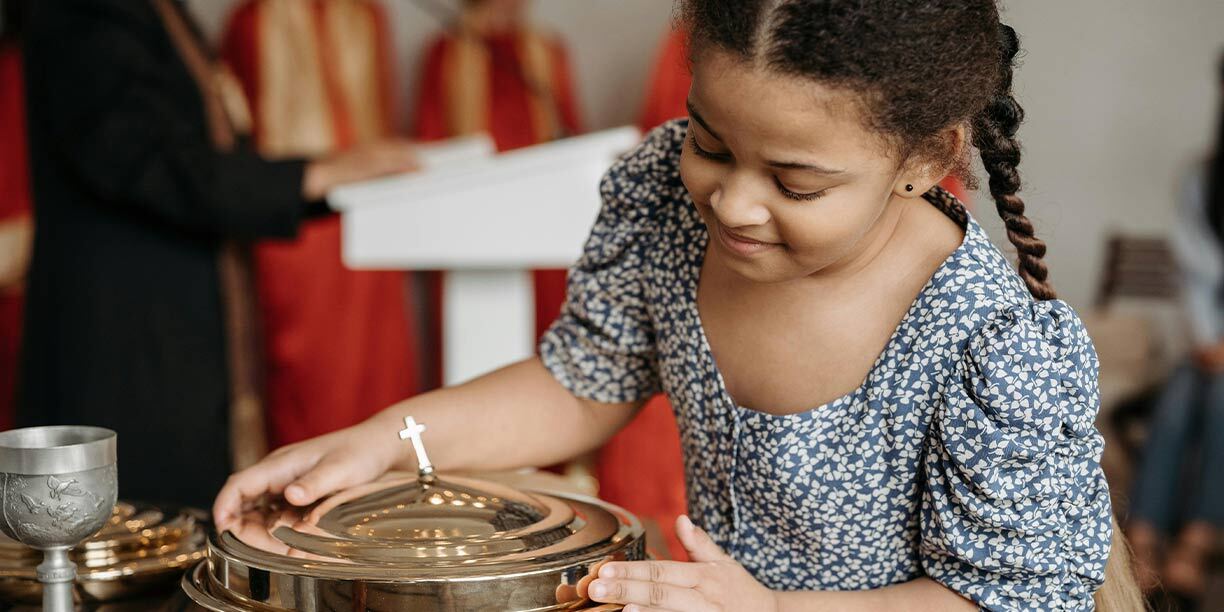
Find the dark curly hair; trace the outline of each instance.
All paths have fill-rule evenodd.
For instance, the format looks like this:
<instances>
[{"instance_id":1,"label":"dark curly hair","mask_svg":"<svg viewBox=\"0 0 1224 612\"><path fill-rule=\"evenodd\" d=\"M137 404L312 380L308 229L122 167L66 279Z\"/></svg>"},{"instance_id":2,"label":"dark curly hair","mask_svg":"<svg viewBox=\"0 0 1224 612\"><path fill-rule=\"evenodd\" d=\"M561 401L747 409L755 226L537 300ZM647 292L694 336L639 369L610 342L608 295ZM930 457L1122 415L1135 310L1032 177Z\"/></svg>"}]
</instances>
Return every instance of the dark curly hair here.
<instances>
[{"instance_id":1,"label":"dark curly hair","mask_svg":"<svg viewBox=\"0 0 1224 612\"><path fill-rule=\"evenodd\" d=\"M1015 134L1025 114L1011 93L1014 60L1020 50L1016 31L1000 22L996 0L680 0L679 20L692 36L694 55L712 47L782 73L812 79L854 94L871 129L895 145L904 158L919 154L965 176L972 184L967 156L955 156L955 144L946 137L949 127L968 127L989 176L989 188L1012 243L1018 251L1020 274L1033 296L1042 300L1056 297L1043 259L1047 247L1035 235L1018 192L1022 183L1017 169L1022 153Z\"/></svg>"}]
</instances>

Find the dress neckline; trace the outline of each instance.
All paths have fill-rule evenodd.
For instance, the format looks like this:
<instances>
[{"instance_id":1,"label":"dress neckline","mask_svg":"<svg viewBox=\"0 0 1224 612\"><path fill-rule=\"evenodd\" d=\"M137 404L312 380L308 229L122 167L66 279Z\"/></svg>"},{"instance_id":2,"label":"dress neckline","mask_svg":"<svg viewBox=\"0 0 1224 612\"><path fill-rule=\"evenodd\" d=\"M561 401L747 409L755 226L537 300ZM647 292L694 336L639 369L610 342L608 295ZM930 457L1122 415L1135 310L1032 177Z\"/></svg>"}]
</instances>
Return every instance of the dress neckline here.
<instances>
[{"instance_id":1,"label":"dress neckline","mask_svg":"<svg viewBox=\"0 0 1224 612\"><path fill-rule=\"evenodd\" d=\"M764 419L803 420L848 403L855 403L864 396L901 339L917 317L922 305L930 296L936 286L936 281L976 243L984 231L958 200L952 199L958 208L955 214L937 206L963 229L964 233L960 244L939 265L916 296L897 325L885 346L866 373L862 382L853 390L837 398L811 408L792 413L776 414L740 405L729 393L722 371L718 365L709 342L698 305L697 295L710 238L708 230L704 223L697 221L697 251L689 292L689 308L696 327L699 349L716 379L720 398L738 411ZM945 192L938 195L953 197ZM963 213L963 221L956 217Z\"/></svg>"}]
</instances>

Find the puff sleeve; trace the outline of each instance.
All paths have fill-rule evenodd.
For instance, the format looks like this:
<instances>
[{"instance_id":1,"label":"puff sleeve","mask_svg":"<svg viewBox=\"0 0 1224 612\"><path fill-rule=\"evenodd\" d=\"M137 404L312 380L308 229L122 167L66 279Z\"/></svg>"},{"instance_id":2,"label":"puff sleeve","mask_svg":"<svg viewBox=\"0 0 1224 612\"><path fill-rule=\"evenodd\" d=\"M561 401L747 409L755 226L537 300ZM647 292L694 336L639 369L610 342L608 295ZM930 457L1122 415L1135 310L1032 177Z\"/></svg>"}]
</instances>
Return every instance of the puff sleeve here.
<instances>
[{"instance_id":1,"label":"puff sleeve","mask_svg":"<svg viewBox=\"0 0 1224 612\"><path fill-rule=\"evenodd\" d=\"M1099 405L1097 357L1081 321L1065 303L1054 301L1020 305L1001 311L970 338L944 391L944 402L932 421L924 462L926 476L920 516L922 562L925 574L990 610L1092 610L1094 592L1102 583L1112 535L1109 493L1099 462L1104 442L1094 424Z\"/></svg>"},{"instance_id":2,"label":"puff sleeve","mask_svg":"<svg viewBox=\"0 0 1224 612\"><path fill-rule=\"evenodd\" d=\"M541 340L539 348L541 360L559 382L577 396L610 404L648 399L659 390L656 355L656 340L647 297L647 254L655 229L653 212L668 189L669 173L665 166L672 128L660 128L635 150L618 161L601 180L602 207L578 262L569 270L566 301L561 314Z\"/></svg>"}]
</instances>

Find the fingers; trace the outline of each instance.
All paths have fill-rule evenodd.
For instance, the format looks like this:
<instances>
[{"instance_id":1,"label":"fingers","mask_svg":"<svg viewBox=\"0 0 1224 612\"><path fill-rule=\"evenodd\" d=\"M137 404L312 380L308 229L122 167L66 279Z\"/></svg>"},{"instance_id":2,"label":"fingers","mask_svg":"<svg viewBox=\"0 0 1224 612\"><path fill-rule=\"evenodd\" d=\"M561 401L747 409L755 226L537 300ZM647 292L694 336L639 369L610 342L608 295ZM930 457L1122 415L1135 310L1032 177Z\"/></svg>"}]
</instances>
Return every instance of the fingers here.
<instances>
[{"instance_id":1,"label":"fingers","mask_svg":"<svg viewBox=\"0 0 1224 612\"><path fill-rule=\"evenodd\" d=\"M323 460L302 476L294 481L284 491L284 497L290 503L297 506L305 506L315 502L322 497L335 491L347 484L357 484L348 482L352 479L352 469L348 462Z\"/></svg>"},{"instance_id":2,"label":"fingers","mask_svg":"<svg viewBox=\"0 0 1224 612\"><path fill-rule=\"evenodd\" d=\"M698 562L725 561L731 559L712 539L708 534L693 524L689 517L682 515L677 519L676 528L677 536L693 561Z\"/></svg>"},{"instance_id":3,"label":"fingers","mask_svg":"<svg viewBox=\"0 0 1224 612\"><path fill-rule=\"evenodd\" d=\"M580 598L588 598L588 590L589 584L595 580L600 575L602 567L609 563L609 559L602 559L593 565L586 576L582 577L578 582L576 586L576 592Z\"/></svg>"},{"instance_id":4,"label":"fingers","mask_svg":"<svg viewBox=\"0 0 1224 612\"><path fill-rule=\"evenodd\" d=\"M686 588L695 588L700 584L703 578L701 565L693 563L670 561L642 561L638 562L624 562L607 564L598 573L599 578L612 579L620 579L636 581L656 582Z\"/></svg>"},{"instance_id":5,"label":"fingers","mask_svg":"<svg viewBox=\"0 0 1224 612\"><path fill-rule=\"evenodd\" d=\"M703 595L696 590L659 583L625 580L610 580L601 578L590 584L589 593L592 600L602 603L633 604L653 608L690 612L700 612L713 609Z\"/></svg>"},{"instance_id":6,"label":"fingers","mask_svg":"<svg viewBox=\"0 0 1224 612\"><path fill-rule=\"evenodd\" d=\"M416 150L408 141L400 140L389 140L384 142L372 149L372 153L377 161L380 173L387 173L408 172L418 170L420 166Z\"/></svg>"},{"instance_id":7,"label":"fingers","mask_svg":"<svg viewBox=\"0 0 1224 612\"><path fill-rule=\"evenodd\" d=\"M269 457L254 466L230 476L215 500L213 508L214 521L219 531L230 529L238 522L246 504L266 493L277 493L296 478L300 470L313 467L313 462L299 453L290 452Z\"/></svg>"}]
</instances>

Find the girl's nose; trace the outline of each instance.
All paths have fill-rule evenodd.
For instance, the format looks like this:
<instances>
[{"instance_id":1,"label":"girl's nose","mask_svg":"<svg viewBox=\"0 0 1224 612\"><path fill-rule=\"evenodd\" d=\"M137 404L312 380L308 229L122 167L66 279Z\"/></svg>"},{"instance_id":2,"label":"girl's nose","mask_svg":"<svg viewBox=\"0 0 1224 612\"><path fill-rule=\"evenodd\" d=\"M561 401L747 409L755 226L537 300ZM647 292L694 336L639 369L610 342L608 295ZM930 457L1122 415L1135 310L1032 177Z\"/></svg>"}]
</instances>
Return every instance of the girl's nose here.
<instances>
[{"instance_id":1,"label":"girl's nose","mask_svg":"<svg viewBox=\"0 0 1224 612\"><path fill-rule=\"evenodd\" d=\"M711 196L710 203L720 223L730 228L757 226L767 224L771 217L768 207L762 203L765 197L751 182L734 174L727 178Z\"/></svg>"}]
</instances>

